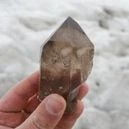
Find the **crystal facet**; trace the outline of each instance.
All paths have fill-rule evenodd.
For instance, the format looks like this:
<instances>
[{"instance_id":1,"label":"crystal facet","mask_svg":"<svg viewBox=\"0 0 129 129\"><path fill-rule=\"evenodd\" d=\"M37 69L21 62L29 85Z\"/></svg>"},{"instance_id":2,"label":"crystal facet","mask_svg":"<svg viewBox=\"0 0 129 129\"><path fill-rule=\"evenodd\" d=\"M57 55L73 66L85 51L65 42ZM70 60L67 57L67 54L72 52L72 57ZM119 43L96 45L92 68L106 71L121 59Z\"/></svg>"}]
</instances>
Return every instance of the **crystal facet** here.
<instances>
[{"instance_id":1,"label":"crystal facet","mask_svg":"<svg viewBox=\"0 0 129 129\"><path fill-rule=\"evenodd\" d=\"M93 63L94 47L93 45L84 32L78 24L78 23L74 21L71 17L68 17L55 33L49 38L45 44L42 49L40 67L40 75L39 96L40 101L50 94L55 93L56 93L64 97L67 103L66 112L72 112L74 107L76 103L77 98L79 89L79 85L84 82L85 82L88 76L91 71Z\"/></svg>"}]
</instances>

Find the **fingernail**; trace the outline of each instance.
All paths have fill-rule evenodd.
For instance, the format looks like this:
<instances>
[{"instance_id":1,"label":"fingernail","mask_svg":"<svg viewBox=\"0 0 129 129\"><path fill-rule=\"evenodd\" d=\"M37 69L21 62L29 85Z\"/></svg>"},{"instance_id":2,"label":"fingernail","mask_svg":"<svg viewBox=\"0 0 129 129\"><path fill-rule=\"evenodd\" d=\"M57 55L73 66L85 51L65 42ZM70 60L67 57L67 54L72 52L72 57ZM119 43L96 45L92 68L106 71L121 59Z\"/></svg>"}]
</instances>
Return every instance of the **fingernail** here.
<instances>
[{"instance_id":1,"label":"fingernail","mask_svg":"<svg viewBox=\"0 0 129 129\"><path fill-rule=\"evenodd\" d=\"M58 115L63 111L64 105L62 99L61 100L60 96L56 95L52 95L48 97L46 102L45 105L47 112L52 115Z\"/></svg>"}]
</instances>

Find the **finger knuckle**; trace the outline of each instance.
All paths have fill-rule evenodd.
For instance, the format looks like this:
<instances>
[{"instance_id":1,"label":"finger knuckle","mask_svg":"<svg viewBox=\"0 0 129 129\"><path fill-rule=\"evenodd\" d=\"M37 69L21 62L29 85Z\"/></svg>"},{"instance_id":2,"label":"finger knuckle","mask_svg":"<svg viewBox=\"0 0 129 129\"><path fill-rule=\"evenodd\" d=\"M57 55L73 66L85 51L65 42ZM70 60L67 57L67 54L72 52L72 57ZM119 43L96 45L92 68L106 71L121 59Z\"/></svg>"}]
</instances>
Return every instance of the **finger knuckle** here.
<instances>
[{"instance_id":1,"label":"finger knuckle","mask_svg":"<svg viewBox=\"0 0 129 129\"><path fill-rule=\"evenodd\" d=\"M48 123L46 123L38 118L37 116L34 116L31 122L33 127L36 129L50 129L51 127L52 126Z\"/></svg>"},{"instance_id":2,"label":"finger knuckle","mask_svg":"<svg viewBox=\"0 0 129 129\"><path fill-rule=\"evenodd\" d=\"M34 117L31 122L32 123L32 127L36 128L37 129L42 129L42 126L37 118Z\"/></svg>"}]
</instances>

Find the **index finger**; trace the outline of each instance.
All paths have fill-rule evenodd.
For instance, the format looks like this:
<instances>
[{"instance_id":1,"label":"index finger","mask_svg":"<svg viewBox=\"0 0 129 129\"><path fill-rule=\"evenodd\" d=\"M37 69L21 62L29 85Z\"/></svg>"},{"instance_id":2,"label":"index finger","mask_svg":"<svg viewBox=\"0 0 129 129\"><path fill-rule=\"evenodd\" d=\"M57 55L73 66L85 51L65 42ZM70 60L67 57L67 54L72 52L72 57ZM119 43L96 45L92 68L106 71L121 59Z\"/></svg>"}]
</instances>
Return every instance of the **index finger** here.
<instances>
[{"instance_id":1,"label":"index finger","mask_svg":"<svg viewBox=\"0 0 129 129\"><path fill-rule=\"evenodd\" d=\"M39 72L37 72L39 71L35 72L23 80L21 81L15 86L7 92L3 98L1 98L0 103L0 111L9 112L17 112L22 110L26 105L28 101L28 99L36 93L37 93L38 89L38 88Z\"/></svg>"}]
</instances>

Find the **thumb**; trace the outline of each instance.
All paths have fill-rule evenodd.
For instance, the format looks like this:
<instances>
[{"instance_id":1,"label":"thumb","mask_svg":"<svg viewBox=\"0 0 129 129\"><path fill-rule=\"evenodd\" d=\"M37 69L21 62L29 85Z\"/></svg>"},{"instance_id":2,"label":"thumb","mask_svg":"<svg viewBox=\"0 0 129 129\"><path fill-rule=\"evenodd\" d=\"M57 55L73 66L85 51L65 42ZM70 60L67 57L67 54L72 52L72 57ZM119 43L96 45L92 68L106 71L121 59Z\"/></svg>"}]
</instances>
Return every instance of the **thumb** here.
<instances>
[{"instance_id":1,"label":"thumb","mask_svg":"<svg viewBox=\"0 0 129 129\"><path fill-rule=\"evenodd\" d=\"M60 96L56 94L51 94L53 95L50 95L43 100L37 108L30 116L25 122L15 129L54 129L56 125L57 125L60 120L61 119L66 107L66 103L64 99Z\"/></svg>"}]
</instances>

